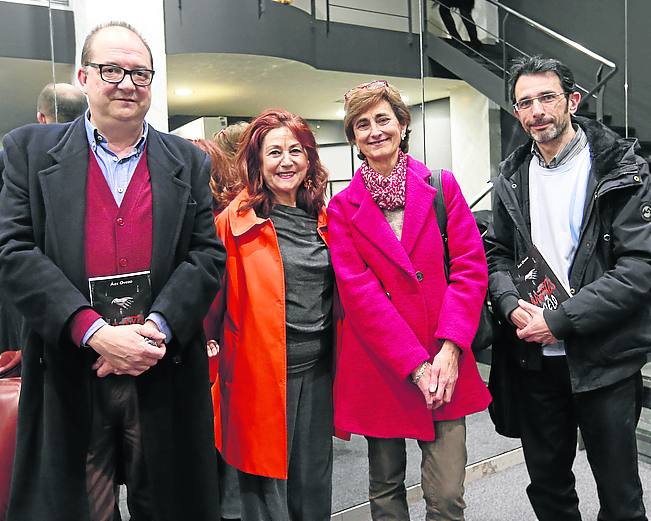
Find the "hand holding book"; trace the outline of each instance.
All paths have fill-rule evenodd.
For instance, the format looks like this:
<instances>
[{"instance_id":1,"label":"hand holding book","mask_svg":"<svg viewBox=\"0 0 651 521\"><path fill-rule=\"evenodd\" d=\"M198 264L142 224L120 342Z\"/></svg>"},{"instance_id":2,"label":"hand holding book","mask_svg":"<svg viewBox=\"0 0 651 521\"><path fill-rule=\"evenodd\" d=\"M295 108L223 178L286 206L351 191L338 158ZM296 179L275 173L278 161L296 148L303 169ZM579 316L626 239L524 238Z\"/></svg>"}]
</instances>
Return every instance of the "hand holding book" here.
<instances>
[{"instance_id":1,"label":"hand holding book","mask_svg":"<svg viewBox=\"0 0 651 521\"><path fill-rule=\"evenodd\" d=\"M518 302L519 307L515 310L521 310L529 314L531 318L527 324L523 327L518 326L517 331L517 337L528 342L533 342L548 345L559 342L551 332L543 316L543 309L521 299Z\"/></svg>"}]
</instances>

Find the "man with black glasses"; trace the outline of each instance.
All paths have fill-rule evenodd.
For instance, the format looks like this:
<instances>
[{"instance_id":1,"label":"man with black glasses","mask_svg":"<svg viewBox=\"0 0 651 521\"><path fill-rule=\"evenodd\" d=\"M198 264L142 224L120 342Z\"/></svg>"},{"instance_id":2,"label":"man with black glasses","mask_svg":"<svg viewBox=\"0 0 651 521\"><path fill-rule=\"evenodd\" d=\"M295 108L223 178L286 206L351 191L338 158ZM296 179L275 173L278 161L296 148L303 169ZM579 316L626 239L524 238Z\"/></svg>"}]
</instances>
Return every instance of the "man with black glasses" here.
<instances>
[{"instance_id":1,"label":"man with black glasses","mask_svg":"<svg viewBox=\"0 0 651 521\"><path fill-rule=\"evenodd\" d=\"M637 140L622 139L599 122L575 116L580 99L571 71L558 60L534 57L517 62L511 70L510 89L515 115L531 140L511 154L502 164L494 187L493 224L487 235L490 293L498 311L511 329L513 345L506 348L515 359L509 378L515 381L514 398L518 401L519 427L530 482L527 492L536 515L542 521L580 521L572 464L576 453L577 426L582 435L600 500L599 521L647 521L639 476L636 437L643 389L640 370L651 347L651 308L648 296L651 291L651 179L647 162L635 153Z\"/></svg>"},{"instance_id":2,"label":"man with black glasses","mask_svg":"<svg viewBox=\"0 0 651 521\"><path fill-rule=\"evenodd\" d=\"M144 40L129 24L114 22L93 29L84 44L78 78L90 106L86 116L66 125L26 126L5 136L5 186L0 195L0 285L26 319L30 331L23 352L23 384L18 423L17 448L8 520L52 520L113 521L116 483L125 481L131 519L176 521L183 519L212 521L218 518L217 478L207 360L201 322L219 286L226 254L214 231L208 182L211 165L206 155L185 140L157 132L143 120L151 104L151 83L154 75L152 53Z\"/></svg>"}]
</instances>

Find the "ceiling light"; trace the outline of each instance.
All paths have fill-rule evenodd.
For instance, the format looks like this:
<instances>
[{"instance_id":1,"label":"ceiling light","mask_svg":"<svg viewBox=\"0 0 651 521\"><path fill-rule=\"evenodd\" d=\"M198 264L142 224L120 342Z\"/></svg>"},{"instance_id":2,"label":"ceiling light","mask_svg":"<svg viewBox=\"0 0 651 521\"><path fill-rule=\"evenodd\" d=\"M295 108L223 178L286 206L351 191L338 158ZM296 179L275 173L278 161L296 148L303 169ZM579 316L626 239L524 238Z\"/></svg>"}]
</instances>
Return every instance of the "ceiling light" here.
<instances>
[{"instance_id":1,"label":"ceiling light","mask_svg":"<svg viewBox=\"0 0 651 521\"><path fill-rule=\"evenodd\" d=\"M273 2L285 5L289 5L293 3L293 0L272 0Z\"/></svg>"},{"instance_id":2,"label":"ceiling light","mask_svg":"<svg viewBox=\"0 0 651 521\"><path fill-rule=\"evenodd\" d=\"M339 109L336 114L338 118L343 119L345 116L345 110L343 109Z\"/></svg>"},{"instance_id":3,"label":"ceiling light","mask_svg":"<svg viewBox=\"0 0 651 521\"><path fill-rule=\"evenodd\" d=\"M189 96L193 94L193 90L189 88L179 88L175 89L175 94L179 96Z\"/></svg>"},{"instance_id":4,"label":"ceiling light","mask_svg":"<svg viewBox=\"0 0 651 521\"><path fill-rule=\"evenodd\" d=\"M401 98L403 102L403 103L408 104L409 100L409 96L405 94L401 94Z\"/></svg>"}]
</instances>

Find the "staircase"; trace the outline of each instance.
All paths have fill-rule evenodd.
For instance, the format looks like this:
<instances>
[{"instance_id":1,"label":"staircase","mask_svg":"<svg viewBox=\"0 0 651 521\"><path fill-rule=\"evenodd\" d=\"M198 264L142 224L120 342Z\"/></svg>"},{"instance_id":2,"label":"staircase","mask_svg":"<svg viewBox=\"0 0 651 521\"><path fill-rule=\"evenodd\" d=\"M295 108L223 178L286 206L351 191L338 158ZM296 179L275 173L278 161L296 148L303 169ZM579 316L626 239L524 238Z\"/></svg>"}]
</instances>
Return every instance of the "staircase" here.
<instances>
[{"instance_id":1,"label":"staircase","mask_svg":"<svg viewBox=\"0 0 651 521\"><path fill-rule=\"evenodd\" d=\"M534 55L538 51L534 48L524 50L516 48L503 39L501 35L495 35L485 28L478 26L480 30L492 36L499 43L493 44L483 44L479 47L453 37L445 38L436 36L432 31L445 32L445 28L435 25L431 20L427 23L428 31L426 55L432 69L442 66L456 76L465 81L496 103L508 113L512 115L512 104L508 94L508 71L511 61L517 57ZM637 133L635 127L625 127L613 124L611 115L601 113L599 107L603 100L605 86L616 70L616 66L612 64L611 71L602 79L601 73L603 66L609 62L604 58L596 75L596 84L592 89L577 85L582 92L583 98L577 114L583 116L599 120L621 136L636 137ZM584 48L568 39L514 11L497 1L484 0L504 11L502 17L510 16L544 32L548 36L555 37L568 44L575 51L584 52ZM640 149L638 153L648 161L651 161L651 141L639 140ZM586 56L593 59L602 58L585 49ZM445 5L445 0L433 0L433 6ZM595 111L590 107L596 105Z\"/></svg>"}]
</instances>

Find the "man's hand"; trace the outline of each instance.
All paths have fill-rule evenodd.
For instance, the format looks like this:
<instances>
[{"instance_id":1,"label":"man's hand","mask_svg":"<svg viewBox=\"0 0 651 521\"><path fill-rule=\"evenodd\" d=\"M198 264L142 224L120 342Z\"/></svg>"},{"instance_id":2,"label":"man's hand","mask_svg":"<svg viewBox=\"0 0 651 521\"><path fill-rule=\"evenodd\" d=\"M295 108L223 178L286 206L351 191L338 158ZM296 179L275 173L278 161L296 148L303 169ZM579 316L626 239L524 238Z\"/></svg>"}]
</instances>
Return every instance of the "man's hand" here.
<instances>
[{"instance_id":1,"label":"man's hand","mask_svg":"<svg viewBox=\"0 0 651 521\"><path fill-rule=\"evenodd\" d=\"M207 354L209 358L216 356L219 352L219 345L217 341L213 339L209 339L211 340L207 340Z\"/></svg>"},{"instance_id":2,"label":"man's hand","mask_svg":"<svg viewBox=\"0 0 651 521\"><path fill-rule=\"evenodd\" d=\"M532 315L528 313L523 307L518 307L512 311L509 318L512 323L519 329L525 328L532 319Z\"/></svg>"},{"instance_id":3,"label":"man's hand","mask_svg":"<svg viewBox=\"0 0 651 521\"><path fill-rule=\"evenodd\" d=\"M143 325L133 325L115 326L105 325L96 331L86 343L101 356L93 367L98 371L98 376L105 376L109 374L125 374L133 376L138 376L158 362L165 355L166 349L164 342L166 336L150 321ZM146 339L151 339L156 345L149 344Z\"/></svg>"},{"instance_id":4,"label":"man's hand","mask_svg":"<svg viewBox=\"0 0 651 521\"><path fill-rule=\"evenodd\" d=\"M134 297L130 297L126 297L114 298L111 302L111 304L115 305L125 310L130 308L134 301Z\"/></svg>"},{"instance_id":5,"label":"man's hand","mask_svg":"<svg viewBox=\"0 0 651 521\"><path fill-rule=\"evenodd\" d=\"M544 318L543 309L520 299L518 302L519 308L531 315L531 320L523 327L518 326L517 333L518 338L530 342L534 342L544 344L554 344L558 341L551 332Z\"/></svg>"},{"instance_id":6,"label":"man's hand","mask_svg":"<svg viewBox=\"0 0 651 521\"><path fill-rule=\"evenodd\" d=\"M435 409L450 402L455 388L458 377L458 362L461 351L459 347L449 340L445 340L441 349L434 359L432 364L431 377L429 389L433 396L433 403L432 408Z\"/></svg>"}]
</instances>

